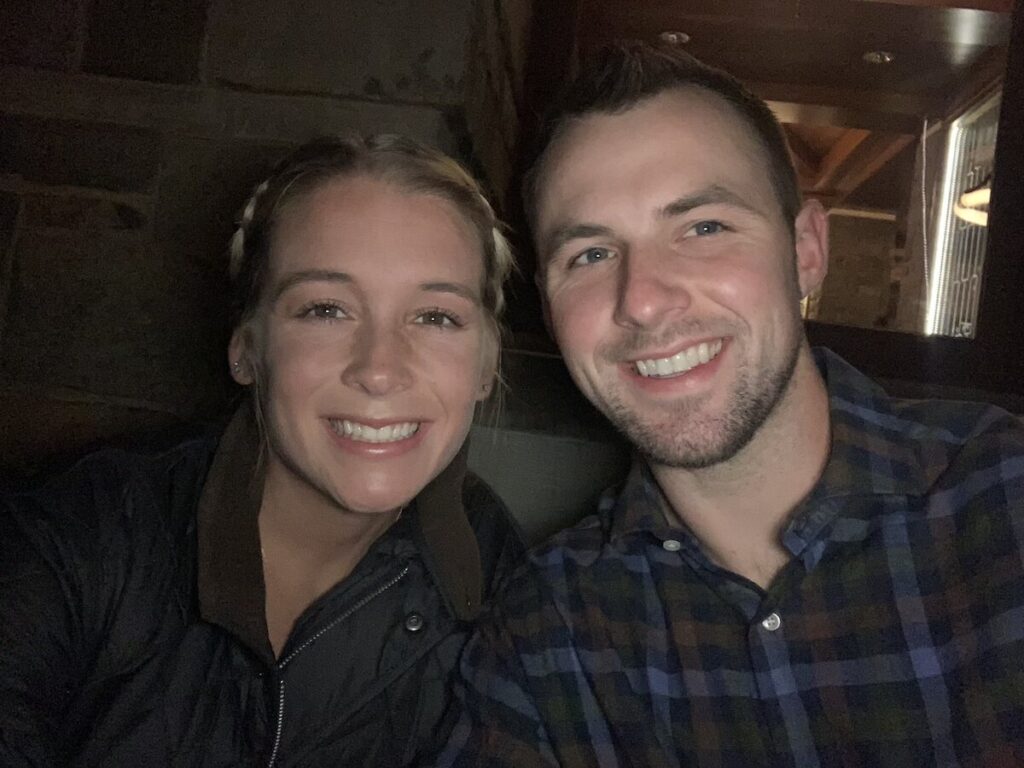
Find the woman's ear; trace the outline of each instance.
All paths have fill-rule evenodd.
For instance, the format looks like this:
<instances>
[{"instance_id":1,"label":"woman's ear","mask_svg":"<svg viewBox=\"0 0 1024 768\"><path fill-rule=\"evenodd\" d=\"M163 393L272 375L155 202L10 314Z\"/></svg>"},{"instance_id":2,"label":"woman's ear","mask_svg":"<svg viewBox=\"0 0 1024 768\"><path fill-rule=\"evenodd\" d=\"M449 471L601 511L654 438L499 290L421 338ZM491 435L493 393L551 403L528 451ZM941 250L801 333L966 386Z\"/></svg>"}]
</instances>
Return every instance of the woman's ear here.
<instances>
[{"instance_id":1,"label":"woman's ear","mask_svg":"<svg viewBox=\"0 0 1024 768\"><path fill-rule=\"evenodd\" d=\"M233 332L228 348L228 359L230 372L234 381L240 385L247 386L253 383L253 376L248 354L248 334L240 327Z\"/></svg>"},{"instance_id":2,"label":"woman's ear","mask_svg":"<svg viewBox=\"0 0 1024 768\"><path fill-rule=\"evenodd\" d=\"M476 399L480 401L486 400L490 395L497 379L500 349L500 343L497 332L488 333L484 343L481 362L479 384Z\"/></svg>"}]
</instances>

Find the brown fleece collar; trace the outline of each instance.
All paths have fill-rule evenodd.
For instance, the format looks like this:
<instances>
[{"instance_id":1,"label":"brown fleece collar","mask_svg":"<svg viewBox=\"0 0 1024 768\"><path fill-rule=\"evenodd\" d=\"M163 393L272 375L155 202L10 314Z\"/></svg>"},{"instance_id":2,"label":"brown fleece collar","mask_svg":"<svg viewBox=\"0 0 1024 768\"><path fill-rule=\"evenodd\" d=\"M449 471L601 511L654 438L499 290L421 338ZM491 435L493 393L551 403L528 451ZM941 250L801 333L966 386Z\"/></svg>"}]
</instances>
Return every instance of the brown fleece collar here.
<instances>
[{"instance_id":1,"label":"brown fleece collar","mask_svg":"<svg viewBox=\"0 0 1024 768\"><path fill-rule=\"evenodd\" d=\"M250 404L244 405L234 414L221 438L200 497L197 516L198 556L198 588L200 612L205 620L227 629L262 659L273 661L265 614L265 590L258 524L263 478L261 468L259 435ZM465 443L448 467L420 492L410 509L416 543L450 610L460 620L472 620L479 610L482 591L482 574L477 540L463 509L462 492L468 447Z\"/></svg>"}]
</instances>

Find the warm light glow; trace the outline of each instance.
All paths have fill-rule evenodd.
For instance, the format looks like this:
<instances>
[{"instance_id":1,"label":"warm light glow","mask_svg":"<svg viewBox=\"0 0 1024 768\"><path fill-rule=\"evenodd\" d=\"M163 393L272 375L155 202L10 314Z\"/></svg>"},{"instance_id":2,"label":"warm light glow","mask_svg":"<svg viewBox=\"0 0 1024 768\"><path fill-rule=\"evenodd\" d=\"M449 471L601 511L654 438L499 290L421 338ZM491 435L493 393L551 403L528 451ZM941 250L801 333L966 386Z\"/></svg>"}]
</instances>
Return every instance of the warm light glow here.
<instances>
[{"instance_id":1,"label":"warm light glow","mask_svg":"<svg viewBox=\"0 0 1024 768\"><path fill-rule=\"evenodd\" d=\"M663 43L670 45L681 46L689 42L691 38L689 34L679 31L665 31L659 34L659 40Z\"/></svg>"},{"instance_id":2,"label":"warm light glow","mask_svg":"<svg viewBox=\"0 0 1024 768\"><path fill-rule=\"evenodd\" d=\"M980 297L979 290L984 263L985 229L988 219L987 207L991 197L992 152L987 149L994 144L1000 94L997 92L956 120L949 127L939 197L932 222L934 234L933 244L926 256L930 272L924 332L930 335L972 336Z\"/></svg>"},{"instance_id":3,"label":"warm light glow","mask_svg":"<svg viewBox=\"0 0 1024 768\"><path fill-rule=\"evenodd\" d=\"M973 225L987 227L988 219L988 211L978 209L989 204L991 196L991 186L987 183L982 186L964 192L954 205L953 212L956 217Z\"/></svg>"},{"instance_id":4,"label":"warm light glow","mask_svg":"<svg viewBox=\"0 0 1024 768\"><path fill-rule=\"evenodd\" d=\"M976 208L990 203L991 195L991 187L987 184L978 188L964 192L959 199L959 205L968 208Z\"/></svg>"},{"instance_id":5,"label":"warm light glow","mask_svg":"<svg viewBox=\"0 0 1024 768\"><path fill-rule=\"evenodd\" d=\"M938 325L941 314L940 302L946 275L946 265L950 234L948 223L951 219L950 213L954 203L954 176L957 165L959 143L957 139L961 126L961 120L956 120L948 132L946 143L946 154L943 166L943 175L941 185L942 194L940 204L935 216L936 228L931 257L930 272L932 278L930 282L925 329L925 334L932 335L938 333Z\"/></svg>"},{"instance_id":6,"label":"warm light glow","mask_svg":"<svg viewBox=\"0 0 1024 768\"><path fill-rule=\"evenodd\" d=\"M954 205L953 213L956 217L970 224L983 227L987 227L988 219L988 213L986 211L965 207L958 203Z\"/></svg>"},{"instance_id":7,"label":"warm light glow","mask_svg":"<svg viewBox=\"0 0 1024 768\"><path fill-rule=\"evenodd\" d=\"M892 63L895 58L894 54L888 51L880 50L874 50L872 51L868 51L863 54L862 59L867 63L875 65L884 65Z\"/></svg>"}]
</instances>

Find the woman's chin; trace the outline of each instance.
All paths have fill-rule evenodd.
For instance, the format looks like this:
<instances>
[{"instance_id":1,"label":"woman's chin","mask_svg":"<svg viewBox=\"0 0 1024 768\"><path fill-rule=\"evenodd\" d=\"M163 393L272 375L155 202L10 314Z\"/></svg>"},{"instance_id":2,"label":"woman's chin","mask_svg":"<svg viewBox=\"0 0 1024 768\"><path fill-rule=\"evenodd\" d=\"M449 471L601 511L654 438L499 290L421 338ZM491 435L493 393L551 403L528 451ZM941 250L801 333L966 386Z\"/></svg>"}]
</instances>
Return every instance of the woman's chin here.
<instances>
[{"instance_id":1,"label":"woman's chin","mask_svg":"<svg viewBox=\"0 0 1024 768\"><path fill-rule=\"evenodd\" d=\"M368 517L386 516L391 514L395 514L409 504L415 496L415 493L408 493L396 494L392 489L390 492L378 493L348 493L340 492L334 494L335 503L342 509L351 514Z\"/></svg>"}]
</instances>

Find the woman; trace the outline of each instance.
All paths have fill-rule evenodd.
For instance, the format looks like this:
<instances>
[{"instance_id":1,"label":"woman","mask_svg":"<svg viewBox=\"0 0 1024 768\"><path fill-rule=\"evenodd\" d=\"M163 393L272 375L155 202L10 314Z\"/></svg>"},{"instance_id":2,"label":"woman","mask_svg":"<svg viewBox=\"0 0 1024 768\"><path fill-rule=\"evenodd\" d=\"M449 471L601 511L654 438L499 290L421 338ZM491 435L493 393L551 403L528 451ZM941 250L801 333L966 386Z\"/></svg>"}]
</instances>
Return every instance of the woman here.
<instances>
[{"instance_id":1,"label":"woman","mask_svg":"<svg viewBox=\"0 0 1024 768\"><path fill-rule=\"evenodd\" d=\"M439 726L448 695L448 682L470 622L522 548L514 526L485 486L465 474L465 443L476 403L489 395L496 375L502 290L512 259L493 213L466 171L442 155L394 136L357 141L321 141L297 150L252 195L231 245L236 322L228 353L231 375L253 393L217 440L195 440L154 455L101 451L40 490L7 500L0 530L0 764L145 766L396 765L410 763Z\"/></svg>"}]
</instances>

